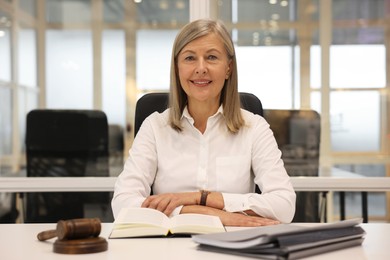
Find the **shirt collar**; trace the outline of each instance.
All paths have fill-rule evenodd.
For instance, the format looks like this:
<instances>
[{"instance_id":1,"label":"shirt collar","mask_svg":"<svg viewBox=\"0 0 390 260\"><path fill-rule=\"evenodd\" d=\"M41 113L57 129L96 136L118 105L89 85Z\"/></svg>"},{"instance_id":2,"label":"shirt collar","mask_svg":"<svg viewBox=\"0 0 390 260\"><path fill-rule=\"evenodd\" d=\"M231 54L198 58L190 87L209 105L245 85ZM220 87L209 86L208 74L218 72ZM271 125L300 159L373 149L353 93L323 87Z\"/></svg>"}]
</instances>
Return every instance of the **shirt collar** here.
<instances>
[{"instance_id":1,"label":"shirt collar","mask_svg":"<svg viewBox=\"0 0 390 260\"><path fill-rule=\"evenodd\" d=\"M183 111L181 119L185 118L184 117L188 119L189 121L193 123L194 121L194 120L191 115L190 115L188 110L188 106L185 106L184 110ZM216 113L209 118L213 118L219 116L217 115L222 115L223 117L223 107L224 106L220 105Z\"/></svg>"}]
</instances>

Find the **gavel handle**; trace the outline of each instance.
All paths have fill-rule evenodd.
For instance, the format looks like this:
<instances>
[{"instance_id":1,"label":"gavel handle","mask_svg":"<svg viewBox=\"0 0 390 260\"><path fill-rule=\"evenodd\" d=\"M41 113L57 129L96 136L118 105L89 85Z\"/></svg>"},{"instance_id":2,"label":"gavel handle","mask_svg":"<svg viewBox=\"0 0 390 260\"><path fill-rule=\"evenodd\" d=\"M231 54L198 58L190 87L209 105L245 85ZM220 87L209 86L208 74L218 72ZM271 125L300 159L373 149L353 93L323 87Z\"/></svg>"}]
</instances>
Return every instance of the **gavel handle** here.
<instances>
[{"instance_id":1,"label":"gavel handle","mask_svg":"<svg viewBox=\"0 0 390 260\"><path fill-rule=\"evenodd\" d=\"M55 230L46 230L48 231L39 232L37 236L38 240L43 241L53 238L57 236L57 231Z\"/></svg>"}]
</instances>

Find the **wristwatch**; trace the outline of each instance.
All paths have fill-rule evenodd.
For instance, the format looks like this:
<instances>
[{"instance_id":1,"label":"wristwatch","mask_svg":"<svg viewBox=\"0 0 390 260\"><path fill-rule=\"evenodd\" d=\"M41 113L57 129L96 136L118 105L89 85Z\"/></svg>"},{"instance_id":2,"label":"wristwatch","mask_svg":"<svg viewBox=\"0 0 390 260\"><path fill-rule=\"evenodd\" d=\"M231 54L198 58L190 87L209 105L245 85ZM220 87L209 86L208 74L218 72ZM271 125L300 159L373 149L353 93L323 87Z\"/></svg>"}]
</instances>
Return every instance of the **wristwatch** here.
<instances>
[{"instance_id":1,"label":"wristwatch","mask_svg":"<svg viewBox=\"0 0 390 260\"><path fill-rule=\"evenodd\" d=\"M199 191L201 192L201 196L199 205L206 206L207 198L208 194L209 196L210 191L204 190Z\"/></svg>"}]
</instances>

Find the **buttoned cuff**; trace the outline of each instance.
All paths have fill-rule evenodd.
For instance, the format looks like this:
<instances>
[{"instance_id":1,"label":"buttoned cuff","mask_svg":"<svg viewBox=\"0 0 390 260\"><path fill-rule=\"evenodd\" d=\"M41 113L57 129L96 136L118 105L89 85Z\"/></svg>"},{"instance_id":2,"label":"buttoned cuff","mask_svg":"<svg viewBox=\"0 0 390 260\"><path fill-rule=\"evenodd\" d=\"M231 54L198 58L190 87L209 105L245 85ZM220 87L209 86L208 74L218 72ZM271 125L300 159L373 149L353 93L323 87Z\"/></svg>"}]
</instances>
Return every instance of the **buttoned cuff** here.
<instances>
[{"instance_id":1,"label":"buttoned cuff","mask_svg":"<svg viewBox=\"0 0 390 260\"><path fill-rule=\"evenodd\" d=\"M224 201L224 206L225 204L224 210L228 212L241 212L250 209L249 204L249 200L250 194L236 194L222 193L222 194Z\"/></svg>"}]
</instances>

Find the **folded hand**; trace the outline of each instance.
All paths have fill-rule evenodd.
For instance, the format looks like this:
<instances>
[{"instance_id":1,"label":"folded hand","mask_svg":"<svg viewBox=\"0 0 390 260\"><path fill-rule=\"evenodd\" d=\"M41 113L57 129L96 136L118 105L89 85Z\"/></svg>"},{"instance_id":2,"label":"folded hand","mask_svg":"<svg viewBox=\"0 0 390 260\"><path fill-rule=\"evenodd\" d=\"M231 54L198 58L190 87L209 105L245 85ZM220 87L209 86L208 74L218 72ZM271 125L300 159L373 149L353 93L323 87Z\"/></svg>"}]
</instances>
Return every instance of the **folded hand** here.
<instances>
[{"instance_id":1,"label":"folded hand","mask_svg":"<svg viewBox=\"0 0 390 260\"><path fill-rule=\"evenodd\" d=\"M232 226L249 227L262 226L280 224L280 222L276 220L262 217L258 216L245 215L241 213L237 213L225 212L220 215L220 218L222 222L225 226Z\"/></svg>"},{"instance_id":2,"label":"folded hand","mask_svg":"<svg viewBox=\"0 0 390 260\"><path fill-rule=\"evenodd\" d=\"M187 192L185 193L168 193L157 195L153 195L146 198L141 207L150 208L158 210L169 216L173 211L176 207L186 205L196 205L197 201L196 198L200 196L198 192Z\"/></svg>"}]
</instances>

